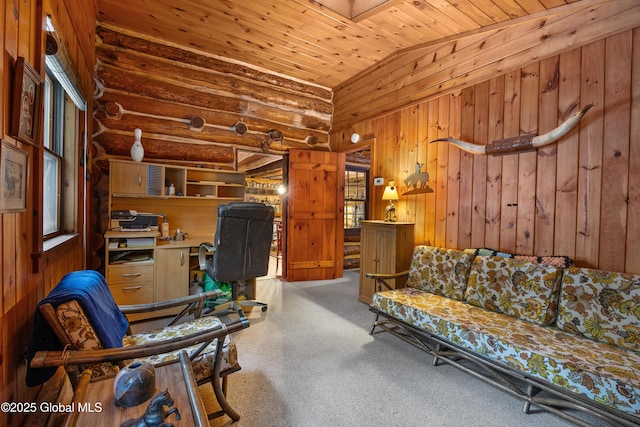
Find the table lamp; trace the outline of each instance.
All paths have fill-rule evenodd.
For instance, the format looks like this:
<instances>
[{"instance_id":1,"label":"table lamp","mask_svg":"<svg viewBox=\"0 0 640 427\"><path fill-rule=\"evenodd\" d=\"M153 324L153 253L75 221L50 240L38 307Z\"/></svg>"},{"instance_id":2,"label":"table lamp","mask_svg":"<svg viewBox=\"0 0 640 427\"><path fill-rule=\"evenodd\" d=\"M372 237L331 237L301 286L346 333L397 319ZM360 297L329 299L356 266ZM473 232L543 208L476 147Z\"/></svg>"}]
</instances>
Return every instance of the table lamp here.
<instances>
[{"instance_id":1,"label":"table lamp","mask_svg":"<svg viewBox=\"0 0 640 427\"><path fill-rule=\"evenodd\" d=\"M395 222L396 218L395 207L393 201L399 199L397 189L394 181L389 181L387 185L383 194L382 200L389 200L389 206L387 206L385 216L385 221L390 222Z\"/></svg>"}]
</instances>

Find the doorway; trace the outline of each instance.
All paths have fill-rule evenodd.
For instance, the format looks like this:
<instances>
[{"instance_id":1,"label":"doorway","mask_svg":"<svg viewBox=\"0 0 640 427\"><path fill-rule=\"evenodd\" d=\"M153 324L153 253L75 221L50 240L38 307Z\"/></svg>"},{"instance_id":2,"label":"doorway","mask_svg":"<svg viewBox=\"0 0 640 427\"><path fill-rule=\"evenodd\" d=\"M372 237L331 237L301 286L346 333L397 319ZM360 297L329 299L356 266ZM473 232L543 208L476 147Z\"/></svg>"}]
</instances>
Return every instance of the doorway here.
<instances>
[{"instance_id":1,"label":"doorway","mask_svg":"<svg viewBox=\"0 0 640 427\"><path fill-rule=\"evenodd\" d=\"M282 235L282 209L285 192L283 173L283 155L273 154L243 150L236 150L236 170L245 173L245 201L264 203L274 208L274 226L271 253L274 262L270 262L269 276L277 276L282 274L282 260L285 244Z\"/></svg>"},{"instance_id":2,"label":"doorway","mask_svg":"<svg viewBox=\"0 0 640 427\"><path fill-rule=\"evenodd\" d=\"M343 261L344 269L360 269L360 222L369 218L369 210L370 180L369 176L370 168L370 158L371 148L368 146L351 152L346 153L345 166L344 225L344 259Z\"/></svg>"}]
</instances>

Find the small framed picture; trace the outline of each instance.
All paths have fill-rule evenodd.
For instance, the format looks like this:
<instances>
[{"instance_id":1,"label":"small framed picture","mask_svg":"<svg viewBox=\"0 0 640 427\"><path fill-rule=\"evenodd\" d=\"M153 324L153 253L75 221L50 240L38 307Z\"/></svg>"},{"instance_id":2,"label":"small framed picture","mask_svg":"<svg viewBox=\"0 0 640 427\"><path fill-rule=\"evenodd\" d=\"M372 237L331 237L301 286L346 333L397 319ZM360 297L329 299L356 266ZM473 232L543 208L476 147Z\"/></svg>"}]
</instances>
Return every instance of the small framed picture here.
<instances>
[{"instance_id":1,"label":"small framed picture","mask_svg":"<svg viewBox=\"0 0 640 427\"><path fill-rule=\"evenodd\" d=\"M37 137L39 124L41 88L42 80L40 76L25 59L24 57L18 57L16 64L11 105L11 118L10 129L11 135L21 141L34 145L38 145Z\"/></svg>"},{"instance_id":2,"label":"small framed picture","mask_svg":"<svg viewBox=\"0 0 640 427\"><path fill-rule=\"evenodd\" d=\"M5 141L2 141L0 153L0 178L1 182L0 193L0 212L17 212L26 211L27 205L28 182L29 176L29 154L24 151Z\"/></svg>"}]
</instances>

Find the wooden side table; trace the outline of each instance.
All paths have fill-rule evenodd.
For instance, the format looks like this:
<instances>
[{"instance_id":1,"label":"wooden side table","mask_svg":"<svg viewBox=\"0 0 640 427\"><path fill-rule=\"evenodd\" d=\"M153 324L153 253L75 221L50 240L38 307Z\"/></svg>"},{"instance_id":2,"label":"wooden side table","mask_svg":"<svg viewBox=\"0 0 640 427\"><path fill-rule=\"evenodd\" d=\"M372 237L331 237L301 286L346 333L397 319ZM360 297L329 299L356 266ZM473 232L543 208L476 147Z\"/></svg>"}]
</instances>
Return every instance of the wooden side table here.
<instances>
[{"instance_id":1,"label":"wooden side table","mask_svg":"<svg viewBox=\"0 0 640 427\"><path fill-rule=\"evenodd\" d=\"M367 304L371 304L375 289L375 280L366 277L366 273L374 273L395 274L409 269L414 246L414 224L403 222L390 222L371 220L361 221L361 249L359 295L359 300ZM389 283L393 289L405 287L406 276L398 279L390 280Z\"/></svg>"},{"instance_id":2,"label":"wooden side table","mask_svg":"<svg viewBox=\"0 0 640 427\"><path fill-rule=\"evenodd\" d=\"M118 426L128 420L137 418L144 414L148 406L150 399L141 404L134 407L126 408L117 407L114 403L113 378L95 381L84 385L80 384L76 389L74 397L73 411L69 415L66 425L71 426L99 426L103 425ZM177 420L175 414L171 414L164 422L171 423L176 427L185 426L209 427L209 422L204 404L199 394L197 385L189 358L185 351L180 351L180 362L156 368L156 394L167 389L174 401L173 408L178 408L181 420Z\"/></svg>"}]
</instances>

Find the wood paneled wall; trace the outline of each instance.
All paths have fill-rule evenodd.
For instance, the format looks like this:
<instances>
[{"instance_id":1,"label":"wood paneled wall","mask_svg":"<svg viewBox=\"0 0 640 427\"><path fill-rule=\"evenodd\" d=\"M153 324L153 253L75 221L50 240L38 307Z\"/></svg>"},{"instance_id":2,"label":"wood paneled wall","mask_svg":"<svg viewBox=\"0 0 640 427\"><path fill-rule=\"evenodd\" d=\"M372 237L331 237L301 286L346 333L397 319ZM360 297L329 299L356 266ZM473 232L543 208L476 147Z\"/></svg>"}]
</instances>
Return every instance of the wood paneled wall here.
<instances>
[{"instance_id":1,"label":"wood paneled wall","mask_svg":"<svg viewBox=\"0 0 640 427\"><path fill-rule=\"evenodd\" d=\"M332 133L350 130L353 123L392 113L429 99L486 81L494 76L513 70L524 64L531 63L640 25L640 2L633 0L584 0L554 9L482 28L475 32L463 34L459 37L403 50L334 88L334 100L335 108Z\"/></svg>"},{"instance_id":2,"label":"wood paneled wall","mask_svg":"<svg viewBox=\"0 0 640 427\"><path fill-rule=\"evenodd\" d=\"M373 148L371 175L396 180L401 196L396 206L399 220L416 222L415 242L454 248L487 247L524 254L549 255L569 255L578 265L640 274L640 71L640 29L628 30L499 75L478 83L388 114L355 123L349 128L369 137ZM589 103L595 104L575 129L558 142L537 151L499 156L471 155L445 143L428 143L434 139L450 136L481 144L527 133L544 133L554 128L578 109ZM416 163L423 163L434 193L402 196L406 189L403 180L413 172ZM385 203L381 199L383 187L372 187L372 219L383 219ZM332 134L341 150L355 148L347 142L351 131Z\"/></svg>"},{"instance_id":3,"label":"wood paneled wall","mask_svg":"<svg viewBox=\"0 0 640 427\"><path fill-rule=\"evenodd\" d=\"M42 192L41 179L42 149L18 141L11 137L9 131L13 70L17 56L24 56L37 71L44 75L44 34L42 30L45 15L50 14L78 71L85 93L92 93L93 56L95 39L95 23L97 8L95 1L77 0L3 0L0 9L0 20L4 25L0 40L4 55L0 65L0 78L2 82L0 110L3 139L28 152L30 156L29 186L27 212L0 214L0 233L2 237L0 245L0 274L2 278L0 297L0 380L2 384L0 402L30 402L39 389L26 387L24 357L31 330L33 314L37 303L69 271L83 268L85 261L82 237L78 237L47 253L42 253L38 211L42 208ZM16 426L21 424L25 414L0 412L0 426ZM80 231L85 228L81 215L85 200L80 200L78 226ZM78 194L85 194L81 187ZM83 176L79 181L84 184Z\"/></svg>"}]
</instances>

